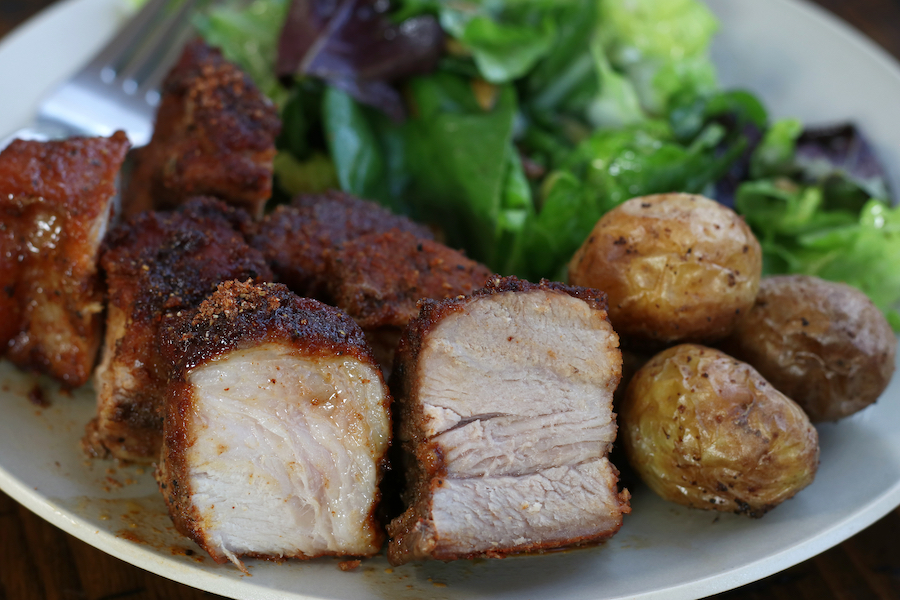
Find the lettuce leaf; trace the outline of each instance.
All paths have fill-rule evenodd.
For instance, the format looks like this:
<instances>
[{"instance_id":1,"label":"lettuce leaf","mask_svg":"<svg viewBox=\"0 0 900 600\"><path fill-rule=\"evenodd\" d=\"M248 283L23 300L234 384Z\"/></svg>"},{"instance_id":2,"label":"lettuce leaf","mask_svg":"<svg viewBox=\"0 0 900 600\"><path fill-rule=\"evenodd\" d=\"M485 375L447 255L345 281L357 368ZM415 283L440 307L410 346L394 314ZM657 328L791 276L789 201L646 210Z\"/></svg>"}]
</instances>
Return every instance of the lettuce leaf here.
<instances>
[{"instance_id":1,"label":"lettuce leaf","mask_svg":"<svg viewBox=\"0 0 900 600\"><path fill-rule=\"evenodd\" d=\"M466 51L470 52L482 77L491 83L506 83L523 76L534 67L536 63L550 52L557 38L557 33L555 13L558 5L564 4L569 0L524 0L517 2L496 2L486 1L466 3L445 3L441 5L439 16L441 25Z\"/></svg>"},{"instance_id":2,"label":"lettuce leaf","mask_svg":"<svg viewBox=\"0 0 900 600\"><path fill-rule=\"evenodd\" d=\"M427 13L411 17L401 22L395 22L389 11L391 3L366 0L292 0L279 41L275 73L281 77L315 77L325 81L332 87L344 91L363 103L377 108L398 121L406 117L402 99L393 83L407 77L432 71L436 66L442 52L444 35L436 19Z\"/></svg>"},{"instance_id":3,"label":"lettuce leaf","mask_svg":"<svg viewBox=\"0 0 900 600\"><path fill-rule=\"evenodd\" d=\"M825 207L826 193L822 186L802 186L786 178L746 182L738 191L737 208L751 226L759 239L764 251L764 274L797 273L817 276L825 279L844 282L865 292L887 315L895 330L900 331L900 317L897 312L900 302L900 207L892 208L882 201L870 198L859 211Z\"/></svg>"},{"instance_id":4,"label":"lettuce leaf","mask_svg":"<svg viewBox=\"0 0 900 600\"><path fill-rule=\"evenodd\" d=\"M599 0L600 11L598 21L600 39L613 67L626 75L649 115L662 117L668 113L670 100L676 95L689 91L696 95L714 91L717 87L715 70L708 56L708 47L718 25L716 19L705 5L694 0Z\"/></svg>"}]
</instances>

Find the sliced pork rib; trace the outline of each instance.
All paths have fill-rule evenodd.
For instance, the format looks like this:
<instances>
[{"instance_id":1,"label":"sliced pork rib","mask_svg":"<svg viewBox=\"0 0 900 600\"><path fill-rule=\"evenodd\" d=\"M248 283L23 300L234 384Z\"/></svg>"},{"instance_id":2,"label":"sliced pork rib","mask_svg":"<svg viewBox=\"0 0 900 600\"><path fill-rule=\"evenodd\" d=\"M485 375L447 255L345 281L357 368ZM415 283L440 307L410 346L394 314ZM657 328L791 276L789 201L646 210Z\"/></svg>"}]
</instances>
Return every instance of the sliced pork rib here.
<instances>
[{"instance_id":1,"label":"sliced pork rib","mask_svg":"<svg viewBox=\"0 0 900 600\"><path fill-rule=\"evenodd\" d=\"M259 223L257 234L250 241L251 245L261 250L269 261L278 280L300 295L329 301L327 290L329 277L324 254L345 242L362 235L394 229L410 232L421 238L430 239L434 237L426 227L394 214L377 204L340 192L332 191L323 194L299 196L289 205L278 206Z\"/></svg>"},{"instance_id":2,"label":"sliced pork rib","mask_svg":"<svg viewBox=\"0 0 900 600\"><path fill-rule=\"evenodd\" d=\"M179 61L164 81L153 136L149 144L135 152L135 168L123 199L126 214L135 214L143 210L175 207L192 197L200 195L216 196L258 218L271 195L275 139L281 127L275 106L257 89L248 76L232 63L224 59L218 49L211 48L200 41L193 41L186 46Z\"/></svg>"},{"instance_id":3,"label":"sliced pork rib","mask_svg":"<svg viewBox=\"0 0 900 600\"><path fill-rule=\"evenodd\" d=\"M1 342L7 358L21 368L47 373L69 387L77 387L87 382L93 369L102 334L103 290L98 271L99 248L108 224L115 192L115 180L129 146L125 133L119 132L108 138L73 138L63 141L40 142L16 140L0 153L0 278Z\"/></svg>"},{"instance_id":4,"label":"sliced pork rib","mask_svg":"<svg viewBox=\"0 0 900 600\"><path fill-rule=\"evenodd\" d=\"M512 278L496 278L471 296L422 304L421 313L403 333L391 382L399 408L399 436L408 454L408 510L389 524L388 559L394 564L430 558L443 560L541 550L608 539L620 528L623 514L629 512L628 491L618 492L618 472L606 457L617 433L611 398L621 375L621 356L616 335L607 318L605 297L601 292L546 282L532 284Z\"/></svg>"},{"instance_id":5,"label":"sliced pork rib","mask_svg":"<svg viewBox=\"0 0 900 600\"><path fill-rule=\"evenodd\" d=\"M198 306L222 281L237 278L271 279L271 272L259 252L249 247L239 231L249 220L246 214L212 198L194 198L175 212L147 212L130 219L109 233L101 262L106 275L108 290L107 325L103 359L97 371L98 405L97 417L88 426L86 444L92 453L102 455L110 453L117 458L145 463L158 458L162 440L163 398L168 371L159 354L157 338L159 324L162 316Z\"/></svg>"},{"instance_id":6,"label":"sliced pork rib","mask_svg":"<svg viewBox=\"0 0 900 600\"><path fill-rule=\"evenodd\" d=\"M197 542L218 562L230 560L242 568L240 556L266 557L369 556L380 551L383 534L375 520L382 464L390 439L389 393L359 327L341 311L307 298L298 297L281 284L252 285L236 282L224 282L196 311L167 319L162 329L163 351L174 367L166 399L165 439L157 479L177 529Z\"/></svg>"}]
</instances>

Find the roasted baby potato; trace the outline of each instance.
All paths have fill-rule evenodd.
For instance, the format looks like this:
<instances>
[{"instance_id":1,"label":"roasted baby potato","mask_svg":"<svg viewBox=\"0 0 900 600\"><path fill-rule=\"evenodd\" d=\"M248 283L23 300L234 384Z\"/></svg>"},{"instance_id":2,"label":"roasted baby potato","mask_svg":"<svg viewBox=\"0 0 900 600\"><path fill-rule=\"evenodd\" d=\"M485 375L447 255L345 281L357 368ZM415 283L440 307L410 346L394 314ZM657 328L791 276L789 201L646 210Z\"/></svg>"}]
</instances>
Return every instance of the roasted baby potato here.
<instances>
[{"instance_id":1,"label":"roasted baby potato","mask_svg":"<svg viewBox=\"0 0 900 600\"><path fill-rule=\"evenodd\" d=\"M748 226L733 210L705 197L687 194L664 194L631 199L605 214L569 263L569 280L572 284L600 289L608 294L610 320L623 339L660 345L687 341L709 343L728 335L740 315L751 307L757 292L761 271L761 248Z\"/></svg>"},{"instance_id":2,"label":"roasted baby potato","mask_svg":"<svg viewBox=\"0 0 900 600\"><path fill-rule=\"evenodd\" d=\"M875 402L888 384L894 371L897 340L882 312L861 292L846 285L808 276L792 275L764 278L753 308L740 320L731 336L723 344L724 350L754 366L769 382L800 405L813 422L833 421L854 413Z\"/></svg>"},{"instance_id":3,"label":"roasted baby potato","mask_svg":"<svg viewBox=\"0 0 900 600\"><path fill-rule=\"evenodd\" d=\"M693 344L682 344L663 351L650 360L631 380L620 408L620 433L629 462L648 486L664 499L692 507L738 513L758 517L812 483L819 461L818 434L799 406L768 383L750 366L715 349Z\"/></svg>"}]
</instances>

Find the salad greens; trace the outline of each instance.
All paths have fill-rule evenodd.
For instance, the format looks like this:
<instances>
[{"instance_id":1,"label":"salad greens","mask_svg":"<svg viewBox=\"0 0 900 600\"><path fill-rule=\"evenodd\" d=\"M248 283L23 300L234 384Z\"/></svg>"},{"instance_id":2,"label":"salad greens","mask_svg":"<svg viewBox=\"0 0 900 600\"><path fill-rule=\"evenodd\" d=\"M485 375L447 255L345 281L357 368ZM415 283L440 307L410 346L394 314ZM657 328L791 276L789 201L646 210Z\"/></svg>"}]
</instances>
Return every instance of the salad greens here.
<instances>
[{"instance_id":1,"label":"salad greens","mask_svg":"<svg viewBox=\"0 0 900 600\"><path fill-rule=\"evenodd\" d=\"M335 185L423 221L439 225L449 241L498 272L530 278L565 278L565 265L601 215L629 197L678 191L707 194L743 214L763 244L765 273L805 273L842 281L863 289L900 329L900 208L891 208L884 172L856 128L807 129L796 119L771 122L764 106L750 92L720 89L707 51L718 22L698 0L292 0L257 0L214 7L197 21L201 34L242 66L280 108L284 125L275 166L277 183L284 197Z\"/></svg>"}]
</instances>

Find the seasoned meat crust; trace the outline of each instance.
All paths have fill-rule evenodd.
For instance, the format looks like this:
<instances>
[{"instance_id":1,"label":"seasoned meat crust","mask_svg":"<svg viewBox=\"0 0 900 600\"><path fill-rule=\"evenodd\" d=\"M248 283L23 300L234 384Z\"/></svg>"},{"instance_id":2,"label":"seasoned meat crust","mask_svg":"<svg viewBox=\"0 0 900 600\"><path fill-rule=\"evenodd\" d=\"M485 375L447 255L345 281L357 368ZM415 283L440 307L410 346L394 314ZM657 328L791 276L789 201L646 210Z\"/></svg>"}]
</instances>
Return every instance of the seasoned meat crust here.
<instances>
[{"instance_id":1,"label":"seasoned meat crust","mask_svg":"<svg viewBox=\"0 0 900 600\"><path fill-rule=\"evenodd\" d=\"M492 273L487 267L469 259L462 253L429 239L421 238L407 231L393 229L385 232L368 234L348 241L335 249L325 251L327 280L330 302L345 311L362 326L382 368L387 377L392 367L393 357L402 329L418 312L417 303L421 298L440 299L467 294L483 286Z\"/></svg>"},{"instance_id":2,"label":"seasoned meat crust","mask_svg":"<svg viewBox=\"0 0 900 600\"><path fill-rule=\"evenodd\" d=\"M263 557L369 556L378 553L384 536L374 517L380 495L378 487L390 438L389 394L359 327L341 311L308 298L300 298L280 284L252 284L226 281L198 309L167 318L161 333L163 352L174 371L168 387L164 445L157 480L177 529L200 544L218 563L230 560L243 569L240 556Z\"/></svg>"},{"instance_id":3,"label":"seasoned meat crust","mask_svg":"<svg viewBox=\"0 0 900 600\"><path fill-rule=\"evenodd\" d=\"M411 233L423 239L433 239L432 234L426 227L415 223L405 217L393 214L379 205L339 191L331 191L323 194L299 196L288 206L279 206L259 223L257 234L249 240L252 246L262 251L276 275L277 279L297 294L328 301L328 275L325 257L325 253L348 241L366 234L384 232L394 229Z\"/></svg>"},{"instance_id":4,"label":"seasoned meat crust","mask_svg":"<svg viewBox=\"0 0 900 600\"><path fill-rule=\"evenodd\" d=\"M89 426L86 442L92 452L101 455L110 452L119 459L145 462L157 459L162 439L162 402L168 371L159 354L157 335L160 321L164 316L197 306L223 281L235 278L269 280L272 275L260 253L247 245L240 231L249 221L247 214L211 198L194 198L175 212L146 212L125 222L111 232L105 243L101 263L106 274L108 289L107 331L103 361L97 371L98 415Z\"/></svg>"},{"instance_id":5,"label":"seasoned meat crust","mask_svg":"<svg viewBox=\"0 0 900 600\"><path fill-rule=\"evenodd\" d=\"M85 384L92 371L102 334L103 291L97 268L99 247L106 230L115 192L115 180L129 146L126 135L121 131L108 138L73 138L63 141L40 142L16 140L0 153L0 271L0 308L3 312L0 338L7 357L20 368L47 373L70 388Z\"/></svg>"},{"instance_id":6,"label":"seasoned meat crust","mask_svg":"<svg viewBox=\"0 0 900 600\"><path fill-rule=\"evenodd\" d=\"M240 207L256 218L261 216L266 202L271 195L275 139L281 127L275 106L257 89L248 76L221 55L220 51L197 40L186 46L180 59L162 84L162 97L151 142L135 154L136 166L124 197L125 213L132 214L152 208L173 208L194 196L203 195L215 196L232 205Z\"/></svg>"},{"instance_id":7,"label":"seasoned meat crust","mask_svg":"<svg viewBox=\"0 0 900 600\"><path fill-rule=\"evenodd\" d=\"M467 294L483 286L493 273L490 269L459 252L432 240L420 238L409 232L394 229L386 232L364 235L348 241L336 249L326 253L329 290L335 305L344 310L365 329L391 326L404 327L418 313L417 302L424 297L436 300Z\"/></svg>"},{"instance_id":8,"label":"seasoned meat crust","mask_svg":"<svg viewBox=\"0 0 900 600\"><path fill-rule=\"evenodd\" d=\"M389 525L388 559L394 564L429 558L448 560L484 555L495 556L601 541L616 533L628 508L628 491L617 491L618 472L606 457L617 432L611 398L622 373L617 336L609 324L604 293L545 281L535 284L512 278L495 278L470 296L420 303L420 313L404 332L399 345L391 385L398 403L398 436L405 450L409 484L405 498L408 509Z\"/></svg>"},{"instance_id":9,"label":"seasoned meat crust","mask_svg":"<svg viewBox=\"0 0 900 600\"><path fill-rule=\"evenodd\" d=\"M226 352L243 346L274 339L302 343L305 354L336 355L349 355L363 362L372 362L373 358L361 330L351 318L338 309L308 298L299 297L282 284L263 284L256 286L236 281L225 281L217 287L217 293L201 304L196 311L180 315L170 313L164 316L160 344L163 355L176 371L193 368Z\"/></svg>"}]
</instances>

